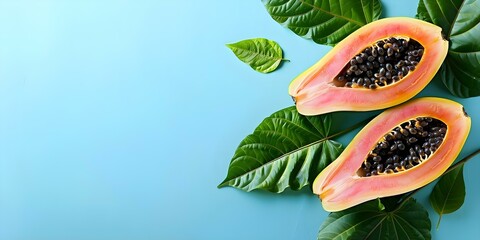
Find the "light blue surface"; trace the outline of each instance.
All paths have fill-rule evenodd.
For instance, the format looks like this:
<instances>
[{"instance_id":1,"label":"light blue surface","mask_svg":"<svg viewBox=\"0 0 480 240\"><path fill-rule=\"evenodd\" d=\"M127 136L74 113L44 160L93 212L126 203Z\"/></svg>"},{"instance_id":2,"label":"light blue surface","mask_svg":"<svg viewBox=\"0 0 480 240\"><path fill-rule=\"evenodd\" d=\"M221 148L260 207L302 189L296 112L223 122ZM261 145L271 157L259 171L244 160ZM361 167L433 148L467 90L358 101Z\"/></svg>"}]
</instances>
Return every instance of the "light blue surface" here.
<instances>
[{"instance_id":1,"label":"light blue surface","mask_svg":"<svg viewBox=\"0 0 480 240\"><path fill-rule=\"evenodd\" d=\"M108 1L104 0L68 1L38 1L2 0L0 4L0 240L71 239L291 239L315 239L320 225L327 216L316 197L307 190L276 195L260 191L247 193L232 188L216 189L217 184L225 177L230 159L240 141L255 128L262 119L277 110L292 105L286 89L292 78L314 63L330 49L298 37L272 20L260 1ZM476 239L480 234L479 175L480 161L478 157L467 164L465 171L467 194L465 205L457 212L444 216L439 230L432 229L433 239ZM237 60L223 44L254 37L265 37L278 41L291 61L274 73L266 75L255 72ZM463 151L464 156L480 146L480 98L455 99L465 105L473 120L472 131ZM415 16L417 1L384 1L384 16ZM440 82L434 82L421 95L451 97ZM426 201L431 186L415 196L428 208L434 227L438 218ZM342 138L345 144L353 135Z\"/></svg>"}]
</instances>

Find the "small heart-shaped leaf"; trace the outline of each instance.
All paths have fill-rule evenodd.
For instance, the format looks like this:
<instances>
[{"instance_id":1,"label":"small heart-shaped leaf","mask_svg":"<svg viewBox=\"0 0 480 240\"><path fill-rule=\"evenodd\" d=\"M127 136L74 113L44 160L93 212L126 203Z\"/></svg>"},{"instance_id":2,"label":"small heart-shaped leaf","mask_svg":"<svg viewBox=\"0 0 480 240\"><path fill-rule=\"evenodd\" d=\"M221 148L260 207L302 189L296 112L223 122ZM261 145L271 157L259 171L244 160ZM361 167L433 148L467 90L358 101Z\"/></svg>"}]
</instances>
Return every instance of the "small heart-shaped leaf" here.
<instances>
[{"instance_id":1,"label":"small heart-shaped leaf","mask_svg":"<svg viewBox=\"0 0 480 240\"><path fill-rule=\"evenodd\" d=\"M225 45L230 48L237 57L239 59L248 65L255 70L262 73L268 73L273 71L277 69L280 63L283 59L283 52L279 44L274 41L263 38L257 38L253 39L249 39L234 43Z\"/></svg>"}]
</instances>

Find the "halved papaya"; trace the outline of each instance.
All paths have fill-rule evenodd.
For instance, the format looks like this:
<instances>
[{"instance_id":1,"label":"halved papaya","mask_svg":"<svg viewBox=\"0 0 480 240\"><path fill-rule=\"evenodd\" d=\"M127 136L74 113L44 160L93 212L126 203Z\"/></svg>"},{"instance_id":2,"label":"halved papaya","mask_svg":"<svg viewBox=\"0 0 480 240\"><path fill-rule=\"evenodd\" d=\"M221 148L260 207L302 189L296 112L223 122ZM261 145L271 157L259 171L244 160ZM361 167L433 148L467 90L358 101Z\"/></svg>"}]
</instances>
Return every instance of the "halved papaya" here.
<instances>
[{"instance_id":1,"label":"halved papaya","mask_svg":"<svg viewBox=\"0 0 480 240\"><path fill-rule=\"evenodd\" d=\"M359 132L338 158L318 175L313 184L313 192L320 197L325 211L340 211L366 201L378 198L396 195L408 192L423 186L438 178L453 162L461 150L467 138L471 124L471 120L464 110L463 106L453 101L440 98L419 98L387 110L376 117Z\"/></svg>"},{"instance_id":2,"label":"halved papaya","mask_svg":"<svg viewBox=\"0 0 480 240\"><path fill-rule=\"evenodd\" d=\"M339 43L319 61L292 81L289 87L289 93L295 101L298 111L304 115L313 115L336 111L366 111L387 108L403 102L411 98L421 91L432 79L440 67L448 51L448 41L443 38L441 28L430 23L415 19L403 17L382 19L368 24L357 30Z\"/></svg>"}]
</instances>

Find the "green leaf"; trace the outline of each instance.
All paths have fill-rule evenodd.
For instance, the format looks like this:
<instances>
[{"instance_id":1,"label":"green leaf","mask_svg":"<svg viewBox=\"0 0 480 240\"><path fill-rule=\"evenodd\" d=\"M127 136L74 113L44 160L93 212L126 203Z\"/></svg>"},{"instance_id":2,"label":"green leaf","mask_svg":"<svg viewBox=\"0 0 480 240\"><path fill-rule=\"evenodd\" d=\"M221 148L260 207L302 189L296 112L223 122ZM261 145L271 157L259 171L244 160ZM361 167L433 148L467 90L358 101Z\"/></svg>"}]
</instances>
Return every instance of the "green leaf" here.
<instances>
[{"instance_id":1,"label":"green leaf","mask_svg":"<svg viewBox=\"0 0 480 240\"><path fill-rule=\"evenodd\" d=\"M381 201L387 211L391 211L397 208L401 201L406 195L407 194L399 194L401 195L397 195L388 197L381 198Z\"/></svg>"},{"instance_id":2,"label":"green leaf","mask_svg":"<svg viewBox=\"0 0 480 240\"><path fill-rule=\"evenodd\" d=\"M320 228L318 236L318 240L341 240L345 239L354 240L365 240L369 239L376 240L396 240L413 239L418 240L431 239L430 229L431 225L427 212L422 205L418 204L415 200L411 198L398 208L392 211L388 211L379 207L379 200L373 200L339 212L331 213L324 222Z\"/></svg>"},{"instance_id":3,"label":"green leaf","mask_svg":"<svg viewBox=\"0 0 480 240\"><path fill-rule=\"evenodd\" d=\"M420 19L431 22L441 27L446 38L450 40L450 48L446 60L442 66L437 76L440 77L448 89L455 95L461 97L469 97L480 96L480 56L480 44L477 43L480 36L480 15L478 9L480 9L480 0L453 0L449 1L427 0L420 0L416 16Z\"/></svg>"},{"instance_id":4,"label":"green leaf","mask_svg":"<svg viewBox=\"0 0 480 240\"><path fill-rule=\"evenodd\" d=\"M261 189L278 193L289 187L293 190L298 190L311 183L321 170L337 158L343 149L341 144L329 139L335 135L330 133L331 122L331 115L324 115L309 117L299 114L294 106L279 111L264 119L254 132L248 136L241 142L232 159L229 167L227 177L218 187L231 186L246 191Z\"/></svg>"},{"instance_id":5,"label":"green leaf","mask_svg":"<svg viewBox=\"0 0 480 240\"><path fill-rule=\"evenodd\" d=\"M465 198L466 193L464 180L463 173L463 166L455 168L453 170L442 176L433 189L429 199L431 204L434 209L439 215L439 219L437 225L437 229L440 223L442 215L445 214L451 213L459 209L463 205Z\"/></svg>"},{"instance_id":6,"label":"green leaf","mask_svg":"<svg viewBox=\"0 0 480 240\"><path fill-rule=\"evenodd\" d=\"M273 71L277 69L280 63L283 59L283 52L279 44L274 41L263 38L257 38L251 39L243 40L239 42L225 45L231 49L236 56L242 61L247 64L255 70L262 73L268 73Z\"/></svg>"},{"instance_id":7,"label":"green leaf","mask_svg":"<svg viewBox=\"0 0 480 240\"><path fill-rule=\"evenodd\" d=\"M334 45L353 32L362 26L379 18L381 14L382 8L380 0L360 0L356 1L348 0L331 1L321 0L262 0L268 12L274 20L293 31L297 35L310 39L319 44Z\"/></svg>"}]
</instances>

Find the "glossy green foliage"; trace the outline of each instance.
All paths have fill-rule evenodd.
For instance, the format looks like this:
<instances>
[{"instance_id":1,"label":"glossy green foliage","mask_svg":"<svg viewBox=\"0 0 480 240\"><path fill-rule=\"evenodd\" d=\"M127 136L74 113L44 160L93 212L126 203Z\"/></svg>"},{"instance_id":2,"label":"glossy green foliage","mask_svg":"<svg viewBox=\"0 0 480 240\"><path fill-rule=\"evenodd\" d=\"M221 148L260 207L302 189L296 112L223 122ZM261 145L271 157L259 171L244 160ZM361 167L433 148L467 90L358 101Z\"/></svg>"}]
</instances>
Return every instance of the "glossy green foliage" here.
<instances>
[{"instance_id":1,"label":"glossy green foliage","mask_svg":"<svg viewBox=\"0 0 480 240\"><path fill-rule=\"evenodd\" d=\"M273 192L282 192L288 187L294 190L298 190L312 182L319 172L335 159L336 159L343 149L340 144L330 139L334 135L330 132L331 122L331 115L323 115L312 117L307 117L299 114L294 106L279 111L264 119L258 127L240 143L231 161L226 178L218 187L230 186L247 191L262 189Z\"/></svg>"},{"instance_id":2,"label":"glossy green foliage","mask_svg":"<svg viewBox=\"0 0 480 240\"><path fill-rule=\"evenodd\" d=\"M430 196L430 202L433 208L440 216L437 225L437 229L440 223L442 215L445 214L451 213L459 209L463 205L465 198L466 193L465 188L465 184L463 174L463 166L456 168L441 177L439 181L436 184Z\"/></svg>"},{"instance_id":3,"label":"glossy green foliage","mask_svg":"<svg viewBox=\"0 0 480 240\"><path fill-rule=\"evenodd\" d=\"M449 1L427 0L420 0L417 12L417 17L423 20L431 22L442 27L444 36L450 41L450 48L445 61L437 75L454 95L461 97L472 97L480 95L480 44L477 43L480 38L480 0L453 0Z\"/></svg>"},{"instance_id":4,"label":"glossy green foliage","mask_svg":"<svg viewBox=\"0 0 480 240\"><path fill-rule=\"evenodd\" d=\"M378 0L360 0L356 1L348 0L262 0L268 12L274 20L293 31L296 35L311 39L318 44L334 45L353 32L362 26L379 18L382 10L381 2Z\"/></svg>"},{"instance_id":5,"label":"glossy green foliage","mask_svg":"<svg viewBox=\"0 0 480 240\"><path fill-rule=\"evenodd\" d=\"M427 212L422 205L418 204L415 200L410 198L398 208L390 211L378 200L373 200L339 212L331 213L321 226L318 236L318 240L346 239L353 240L364 240L368 239L377 240L398 240L413 239L420 240L431 239L430 229L431 223Z\"/></svg>"}]
</instances>

